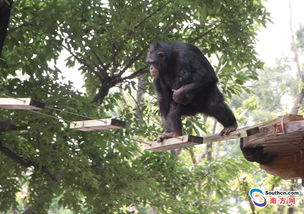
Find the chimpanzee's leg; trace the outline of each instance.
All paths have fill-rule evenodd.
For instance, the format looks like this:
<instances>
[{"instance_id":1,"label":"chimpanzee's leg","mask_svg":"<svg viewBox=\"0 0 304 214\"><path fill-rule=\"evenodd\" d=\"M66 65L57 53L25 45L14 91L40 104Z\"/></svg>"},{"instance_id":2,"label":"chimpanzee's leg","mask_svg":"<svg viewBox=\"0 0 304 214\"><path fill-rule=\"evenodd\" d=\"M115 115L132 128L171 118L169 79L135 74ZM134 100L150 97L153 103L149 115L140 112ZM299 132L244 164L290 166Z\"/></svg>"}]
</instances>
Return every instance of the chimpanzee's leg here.
<instances>
[{"instance_id":1,"label":"chimpanzee's leg","mask_svg":"<svg viewBox=\"0 0 304 214\"><path fill-rule=\"evenodd\" d=\"M237 129L237 124L236 119L233 113L230 109L225 103L222 94L217 87L218 86L214 86L211 90L207 100L207 107L205 111L206 114L215 117L217 121L221 123L224 127L224 129L219 133L222 135L227 135L231 132Z\"/></svg>"},{"instance_id":2,"label":"chimpanzee's leg","mask_svg":"<svg viewBox=\"0 0 304 214\"><path fill-rule=\"evenodd\" d=\"M163 139L168 138L180 136L182 135L182 131L181 112L181 105L174 102L171 102L170 107L170 109L167 115L161 118L165 129L165 134L157 139L159 140L157 141L162 141Z\"/></svg>"}]
</instances>

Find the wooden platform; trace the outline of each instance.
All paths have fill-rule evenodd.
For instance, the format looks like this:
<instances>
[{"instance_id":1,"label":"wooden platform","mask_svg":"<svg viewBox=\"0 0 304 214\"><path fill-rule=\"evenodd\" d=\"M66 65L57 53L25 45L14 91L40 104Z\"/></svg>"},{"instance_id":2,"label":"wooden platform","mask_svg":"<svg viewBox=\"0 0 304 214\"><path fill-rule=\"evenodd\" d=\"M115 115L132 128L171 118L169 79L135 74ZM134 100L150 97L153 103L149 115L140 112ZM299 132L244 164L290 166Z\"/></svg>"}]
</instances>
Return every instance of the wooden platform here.
<instances>
[{"instance_id":1,"label":"wooden platform","mask_svg":"<svg viewBox=\"0 0 304 214\"><path fill-rule=\"evenodd\" d=\"M286 155L293 154L299 151L304 148L304 121L302 116L295 116L285 115L285 116L269 122L260 125L259 132L253 135L243 138L244 142L244 147L252 148L257 147L263 147L264 152L271 154L278 155Z\"/></svg>"},{"instance_id":2,"label":"wooden platform","mask_svg":"<svg viewBox=\"0 0 304 214\"><path fill-rule=\"evenodd\" d=\"M190 135L185 135L176 138L172 138L166 139L162 142L150 142L145 148L145 150L159 152L169 150L191 146L201 144L203 143L203 137L198 137Z\"/></svg>"},{"instance_id":3,"label":"wooden platform","mask_svg":"<svg viewBox=\"0 0 304 214\"><path fill-rule=\"evenodd\" d=\"M270 174L277 176L279 176L284 179L289 179L302 178L303 180L304 174L304 121L303 116L297 115L284 115L284 116L268 122L260 124L260 129L259 133L243 138L244 146L248 148L262 147L265 153L275 155L275 159L270 163L264 165L260 164L260 167Z\"/></svg>"},{"instance_id":4,"label":"wooden platform","mask_svg":"<svg viewBox=\"0 0 304 214\"><path fill-rule=\"evenodd\" d=\"M0 98L0 108L7 109L12 109L31 110L39 110L44 108L44 103L34 100L31 98Z\"/></svg>"},{"instance_id":5,"label":"wooden platform","mask_svg":"<svg viewBox=\"0 0 304 214\"><path fill-rule=\"evenodd\" d=\"M218 134L208 135L201 137L188 135L180 136L181 137L167 139L160 143L158 142L150 142L148 146L145 147L145 150L154 151L163 151L182 148L189 146L192 146L204 143L209 143L228 140L233 139L244 138L244 147L253 147L260 146L264 147L265 152L276 154L289 154L304 148L303 144L298 142L304 137L304 121L303 116L299 115L284 115L284 116L253 126L242 128L230 133L229 135L221 136Z\"/></svg>"},{"instance_id":6,"label":"wooden platform","mask_svg":"<svg viewBox=\"0 0 304 214\"><path fill-rule=\"evenodd\" d=\"M264 165L260 164L260 168L264 170L268 173L275 176L279 176L284 179L295 179L302 178L302 182L303 184L304 172L304 153L302 149L301 151L288 155L280 155L276 157L275 158L270 164Z\"/></svg>"},{"instance_id":7,"label":"wooden platform","mask_svg":"<svg viewBox=\"0 0 304 214\"><path fill-rule=\"evenodd\" d=\"M157 152L176 149L192 146L204 143L209 143L228 140L235 139L242 137L246 137L255 134L259 132L259 128L257 127L248 127L246 128L242 128L230 133L229 135L222 136L218 134L211 135L207 135L203 137L194 136L190 135L186 135L174 138L171 138L167 139L160 143L158 142L150 142L145 148L145 150L152 151L157 151Z\"/></svg>"},{"instance_id":8,"label":"wooden platform","mask_svg":"<svg viewBox=\"0 0 304 214\"><path fill-rule=\"evenodd\" d=\"M109 119L102 119L90 120L78 121L74 121L70 123L70 128L73 129L81 131L93 131L100 130L117 129L121 129L125 127L125 122L120 120L108 118Z\"/></svg>"},{"instance_id":9,"label":"wooden platform","mask_svg":"<svg viewBox=\"0 0 304 214\"><path fill-rule=\"evenodd\" d=\"M198 137L189 135L179 136L181 137L167 139L160 143L156 142L152 142L147 145L145 149L150 151L154 151L158 152L192 146L201 144L240 138L243 138L244 146L248 148L262 147L264 152L266 153L275 155L275 159L269 164L259 166L272 175L280 176L285 179L304 178L304 118L300 115L284 115L282 117L253 126L239 129L231 133L227 136L221 136L217 134L213 135L209 135L202 137Z\"/></svg>"}]
</instances>

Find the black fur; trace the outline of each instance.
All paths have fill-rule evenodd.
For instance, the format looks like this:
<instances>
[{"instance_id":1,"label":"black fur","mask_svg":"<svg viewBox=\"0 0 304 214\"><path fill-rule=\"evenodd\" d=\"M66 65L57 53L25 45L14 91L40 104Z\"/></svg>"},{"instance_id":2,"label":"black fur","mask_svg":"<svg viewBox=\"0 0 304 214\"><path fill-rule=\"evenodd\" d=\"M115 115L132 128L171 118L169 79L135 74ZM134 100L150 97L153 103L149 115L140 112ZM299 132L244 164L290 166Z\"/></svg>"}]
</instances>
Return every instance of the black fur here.
<instances>
[{"instance_id":1,"label":"black fur","mask_svg":"<svg viewBox=\"0 0 304 214\"><path fill-rule=\"evenodd\" d=\"M178 135L182 135L181 115L194 115L197 113L203 113L214 117L225 127L238 127L233 113L225 103L223 96L217 86L218 80L214 70L209 62L200 50L195 46L191 44L178 42L168 43L162 43L158 42L151 44L146 61L150 64L150 70L158 71L158 75L154 78L154 85L158 95L159 108L163 121L166 133L174 132ZM172 92L176 90L179 92Z\"/></svg>"}]
</instances>

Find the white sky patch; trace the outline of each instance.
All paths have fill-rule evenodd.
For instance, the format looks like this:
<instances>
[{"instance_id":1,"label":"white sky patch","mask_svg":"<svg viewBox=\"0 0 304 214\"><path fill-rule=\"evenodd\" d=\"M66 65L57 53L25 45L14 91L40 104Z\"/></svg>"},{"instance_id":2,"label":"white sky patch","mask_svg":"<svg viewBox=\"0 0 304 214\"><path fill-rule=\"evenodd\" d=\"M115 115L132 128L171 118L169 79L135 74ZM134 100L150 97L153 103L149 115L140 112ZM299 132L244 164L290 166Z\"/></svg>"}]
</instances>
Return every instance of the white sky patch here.
<instances>
[{"instance_id":1,"label":"white sky patch","mask_svg":"<svg viewBox=\"0 0 304 214\"><path fill-rule=\"evenodd\" d=\"M62 80L63 83L68 83L68 81L71 81L76 89L80 91L81 92L85 92L84 83L84 78L79 69L79 64L76 63L76 65L74 68L70 68L66 67L66 63L65 60L69 55L69 54L65 49L60 55L59 60L58 58L56 66L63 72L61 74L63 79Z\"/></svg>"},{"instance_id":2,"label":"white sky patch","mask_svg":"<svg viewBox=\"0 0 304 214\"><path fill-rule=\"evenodd\" d=\"M274 67L277 63L277 59L284 57L292 58L295 56L291 51L291 40L290 21L290 17L289 0L268 0L265 5L267 9L270 13L271 17L273 23L269 23L266 28L261 29L258 35L258 41L256 45L256 49L259 55L259 58L266 63L266 65L270 67ZM292 23L293 33L297 31L301 25L304 26L304 15L303 11L304 7L304 0L291 0L292 19ZM288 112L292 107L294 102L294 98L290 96L282 96L281 101L282 107ZM290 75L297 73L294 66L290 72Z\"/></svg>"},{"instance_id":3,"label":"white sky patch","mask_svg":"<svg viewBox=\"0 0 304 214\"><path fill-rule=\"evenodd\" d=\"M266 29L261 29L258 35L258 40L256 45L257 51L260 55L260 59L264 61L267 65L272 66L276 64L276 59L286 56L293 56L290 49L291 39L290 25L290 21L289 0L270 0L265 3L267 9L271 14L271 18L273 23L269 23ZM304 11L303 13L304 5L304 0L291 0L292 12L293 31L296 32L297 29L299 29L300 24L304 25Z\"/></svg>"}]
</instances>

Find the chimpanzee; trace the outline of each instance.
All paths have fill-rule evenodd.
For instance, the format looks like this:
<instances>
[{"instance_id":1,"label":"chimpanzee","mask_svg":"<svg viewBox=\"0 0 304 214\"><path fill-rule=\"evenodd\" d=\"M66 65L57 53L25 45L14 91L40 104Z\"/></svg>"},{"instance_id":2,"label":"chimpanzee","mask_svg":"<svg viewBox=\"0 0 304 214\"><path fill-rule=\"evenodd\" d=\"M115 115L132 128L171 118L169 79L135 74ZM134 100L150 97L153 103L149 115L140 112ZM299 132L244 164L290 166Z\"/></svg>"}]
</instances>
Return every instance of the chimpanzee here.
<instances>
[{"instance_id":1,"label":"chimpanzee","mask_svg":"<svg viewBox=\"0 0 304 214\"><path fill-rule=\"evenodd\" d=\"M218 79L213 68L201 51L195 46L191 44L179 42L172 42L168 43L160 42L155 42L150 45L146 61L150 66L150 73L154 78L153 82L158 96L158 104L165 132L163 136L159 137L157 141L161 141L166 138L175 137L182 135L182 127L181 116L186 115L194 115L197 113L203 113L214 117L225 127L219 134L226 135L237 129L237 123L234 114L224 102L223 94L220 91L217 86Z\"/></svg>"}]
</instances>

